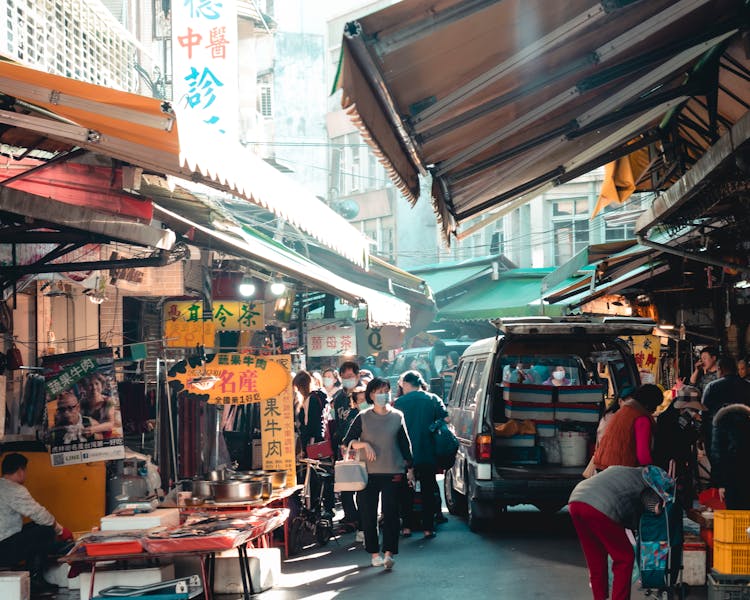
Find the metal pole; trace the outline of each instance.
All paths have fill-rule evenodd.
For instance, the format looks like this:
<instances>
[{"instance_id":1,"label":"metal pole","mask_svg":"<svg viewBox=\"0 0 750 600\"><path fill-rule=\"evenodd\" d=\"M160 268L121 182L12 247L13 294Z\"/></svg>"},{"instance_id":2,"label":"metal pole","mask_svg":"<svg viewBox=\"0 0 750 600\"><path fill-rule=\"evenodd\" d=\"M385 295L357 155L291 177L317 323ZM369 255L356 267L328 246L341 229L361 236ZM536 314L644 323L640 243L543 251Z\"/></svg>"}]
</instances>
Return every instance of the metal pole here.
<instances>
[{"instance_id":1,"label":"metal pole","mask_svg":"<svg viewBox=\"0 0 750 600\"><path fill-rule=\"evenodd\" d=\"M170 446L174 481L178 480L177 458L177 454L174 431L174 427L173 412L171 394L169 383L166 377L166 371L165 373L165 384L167 407L169 422Z\"/></svg>"}]
</instances>

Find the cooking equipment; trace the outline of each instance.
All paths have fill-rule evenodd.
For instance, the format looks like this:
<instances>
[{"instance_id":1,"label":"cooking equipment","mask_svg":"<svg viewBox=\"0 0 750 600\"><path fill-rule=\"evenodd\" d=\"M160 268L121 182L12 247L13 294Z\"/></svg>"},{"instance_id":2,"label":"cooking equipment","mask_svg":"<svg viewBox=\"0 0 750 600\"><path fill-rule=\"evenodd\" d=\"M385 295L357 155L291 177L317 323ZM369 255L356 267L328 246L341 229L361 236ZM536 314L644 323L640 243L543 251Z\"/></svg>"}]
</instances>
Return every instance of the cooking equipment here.
<instances>
[{"instance_id":1,"label":"cooking equipment","mask_svg":"<svg viewBox=\"0 0 750 600\"><path fill-rule=\"evenodd\" d=\"M210 481L225 481L228 477L228 472L224 469L217 469L219 470L214 470L204 474L202 477L203 480Z\"/></svg>"},{"instance_id":2,"label":"cooking equipment","mask_svg":"<svg viewBox=\"0 0 750 600\"><path fill-rule=\"evenodd\" d=\"M196 497L209 498L213 497L213 490L211 486L211 482L206 480L194 479L192 482L192 496Z\"/></svg>"},{"instance_id":3,"label":"cooking equipment","mask_svg":"<svg viewBox=\"0 0 750 600\"><path fill-rule=\"evenodd\" d=\"M218 482L211 482L213 497L216 502L233 502L260 499L262 494L262 481L220 481Z\"/></svg>"},{"instance_id":4,"label":"cooking equipment","mask_svg":"<svg viewBox=\"0 0 750 600\"><path fill-rule=\"evenodd\" d=\"M283 489L286 485L287 472L284 470L269 470L264 472L264 473L272 476L271 482L272 480L273 489Z\"/></svg>"}]
</instances>

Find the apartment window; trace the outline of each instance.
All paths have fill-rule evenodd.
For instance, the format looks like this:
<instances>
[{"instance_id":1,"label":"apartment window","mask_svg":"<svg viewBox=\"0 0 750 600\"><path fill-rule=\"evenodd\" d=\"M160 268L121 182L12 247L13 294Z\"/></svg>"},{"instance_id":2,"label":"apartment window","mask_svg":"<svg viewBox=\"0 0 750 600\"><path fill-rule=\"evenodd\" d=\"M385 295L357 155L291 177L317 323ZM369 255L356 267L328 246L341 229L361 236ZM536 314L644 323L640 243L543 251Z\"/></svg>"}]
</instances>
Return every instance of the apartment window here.
<instances>
[{"instance_id":1,"label":"apartment window","mask_svg":"<svg viewBox=\"0 0 750 600\"><path fill-rule=\"evenodd\" d=\"M368 189L376 189L378 186L378 175L377 170L378 164L375 156L370 152L367 153L368 159L368 166L366 186L364 186Z\"/></svg>"},{"instance_id":2,"label":"apartment window","mask_svg":"<svg viewBox=\"0 0 750 600\"><path fill-rule=\"evenodd\" d=\"M349 161L347 167L350 177L350 183L349 192L355 192L359 191L363 188L362 183L362 177L360 156L361 152L360 143L360 139L358 134L350 134L346 136Z\"/></svg>"},{"instance_id":3,"label":"apartment window","mask_svg":"<svg viewBox=\"0 0 750 600\"><path fill-rule=\"evenodd\" d=\"M618 205L609 205L603 209L604 216L605 232L605 242L620 241L620 240L633 239L635 236L635 215L632 222L624 223L611 222L606 216L615 214L623 208Z\"/></svg>"},{"instance_id":4,"label":"apartment window","mask_svg":"<svg viewBox=\"0 0 750 600\"><path fill-rule=\"evenodd\" d=\"M552 202L552 221L554 252L554 260L556 265L564 264L578 252L586 247L589 242L589 216L588 199L584 198L577 199L567 199Z\"/></svg>"},{"instance_id":5,"label":"apartment window","mask_svg":"<svg viewBox=\"0 0 750 600\"><path fill-rule=\"evenodd\" d=\"M264 118L269 119L273 117L273 106L272 87L271 82L266 80L258 82L258 89L257 112Z\"/></svg>"},{"instance_id":6,"label":"apartment window","mask_svg":"<svg viewBox=\"0 0 750 600\"><path fill-rule=\"evenodd\" d=\"M381 256L387 259L392 259L395 253L394 241L395 237L393 228L385 227L381 231L381 237L379 247L379 252Z\"/></svg>"}]
</instances>

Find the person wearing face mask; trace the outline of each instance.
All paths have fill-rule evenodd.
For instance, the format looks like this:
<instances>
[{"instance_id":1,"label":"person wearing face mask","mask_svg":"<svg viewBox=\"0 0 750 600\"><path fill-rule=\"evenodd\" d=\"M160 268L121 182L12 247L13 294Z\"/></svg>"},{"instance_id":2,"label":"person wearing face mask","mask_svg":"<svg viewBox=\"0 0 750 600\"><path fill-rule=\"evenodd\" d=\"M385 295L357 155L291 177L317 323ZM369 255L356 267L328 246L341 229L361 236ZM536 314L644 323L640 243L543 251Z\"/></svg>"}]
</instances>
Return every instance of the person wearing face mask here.
<instances>
[{"instance_id":1,"label":"person wearing face mask","mask_svg":"<svg viewBox=\"0 0 750 600\"><path fill-rule=\"evenodd\" d=\"M331 401L333 420L332 440L337 451L336 459L339 460L343 457L340 448L342 439L346 434L356 413L352 414L350 408L350 399L352 391L360 384L360 367L355 361L347 361L341 364L338 374L342 385L333 395ZM344 529L353 531L357 526L359 520L358 513L354 498L354 492L341 492L339 495L344 513L341 524ZM328 376L328 371L323 373Z\"/></svg>"},{"instance_id":2,"label":"person wearing face mask","mask_svg":"<svg viewBox=\"0 0 750 600\"><path fill-rule=\"evenodd\" d=\"M340 522L340 526L347 532L356 531L355 543L364 541L364 535L361 528L358 509L355 502L355 493L350 491L341 491L339 494L344 515ZM349 395L349 410L342 422L344 435L347 433L357 415L370 407L365 398L366 387L363 385L359 385L352 389ZM340 457L344 455L346 448L343 446L339 447Z\"/></svg>"},{"instance_id":3,"label":"person wearing face mask","mask_svg":"<svg viewBox=\"0 0 750 600\"><path fill-rule=\"evenodd\" d=\"M437 396L423 391L425 383L419 371L407 371L401 375L400 384L405 393L395 401L394 407L403 412L414 456L414 475L415 485L421 489L422 499L421 521L425 539L435 538L435 494L437 490L436 473L437 461L432 433L429 428L436 421L444 418L447 422L448 413L441 399ZM402 528L402 534L408 537L411 533L411 524L408 519L412 514L413 495L408 493L403 512L407 519Z\"/></svg>"},{"instance_id":4,"label":"person wearing face mask","mask_svg":"<svg viewBox=\"0 0 750 600\"><path fill-rule=\"evenodd\" d=\"M398 553L399 526L398 509L398 489L403 480L404 471L412 465L412 452L403 414L390 405L390 385L386 379L376 378L368 383L365 392L366 402L373 407L358 414L342 441L347 446L351 441L354 449L363 451L367 463L368 481L366 488L357 494L359 514L365 537L365 550L371 554L371 565L375 567L382 566L389 570L394 567L394 555ZM382 534L382 546L378 541L378 506L379 502L383 513Z\"/></svg>"},{"instance_id":5,"label":"person wearing face mask","mask_svg":"<svg viewBox=\"0 0 750 600\"><path fill-rule=\"evenodd\" d=\"M548 379L544 381L543 385L560 386L567 386L571 385L571 381L567 377L567 373L565 367L561 365L557 365Z\"/></svg>"}]
</instances>

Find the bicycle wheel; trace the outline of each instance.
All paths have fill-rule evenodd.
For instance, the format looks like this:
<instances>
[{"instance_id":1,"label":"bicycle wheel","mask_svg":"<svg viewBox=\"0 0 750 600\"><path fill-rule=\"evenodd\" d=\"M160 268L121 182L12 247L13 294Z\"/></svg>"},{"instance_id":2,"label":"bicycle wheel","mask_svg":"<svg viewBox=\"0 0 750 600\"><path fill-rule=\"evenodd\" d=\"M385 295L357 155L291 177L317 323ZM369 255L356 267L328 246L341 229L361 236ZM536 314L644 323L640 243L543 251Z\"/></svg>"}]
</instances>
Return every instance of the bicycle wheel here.
<instances>
[{"instance_id":1,"label":"bicycle wheel","mask_svg":"<svg viewBox=\"0 0 750 600\"><path fill-rule=\"evenodd\" d=\"M305 522L303 517L298 516L293 519L289 529L289 551L291 557L300 553L304 546L304 540Z\"/></svg>"}]
</instances>

